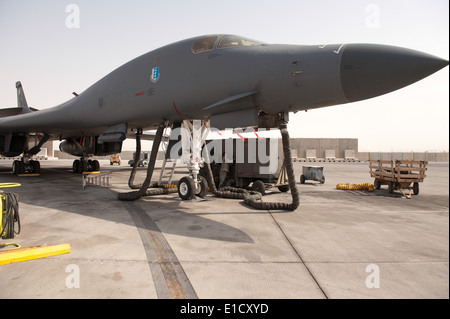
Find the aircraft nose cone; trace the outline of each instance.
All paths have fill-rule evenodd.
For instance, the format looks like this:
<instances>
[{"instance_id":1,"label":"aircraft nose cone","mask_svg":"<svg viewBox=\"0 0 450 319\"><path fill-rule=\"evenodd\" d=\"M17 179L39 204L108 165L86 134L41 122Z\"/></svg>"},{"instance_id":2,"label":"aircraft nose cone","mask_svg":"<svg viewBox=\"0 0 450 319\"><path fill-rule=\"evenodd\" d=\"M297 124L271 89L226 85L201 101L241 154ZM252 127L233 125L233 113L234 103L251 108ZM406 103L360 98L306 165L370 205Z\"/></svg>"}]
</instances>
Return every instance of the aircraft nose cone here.
<instances>
[{"instance_id":1,"label":"aircraft nose cone","mask_svg":"<svg viewBox=\"0 0 450 319\"><path fill-rule=\"evenodd\" d=\"M348 100L352 102L370 98L397 90L422 79L447 66L449 61L418 51L392 46L368 44L347 44L342 54L340 78L343 90Z\"/></svg>"}]
</instances>

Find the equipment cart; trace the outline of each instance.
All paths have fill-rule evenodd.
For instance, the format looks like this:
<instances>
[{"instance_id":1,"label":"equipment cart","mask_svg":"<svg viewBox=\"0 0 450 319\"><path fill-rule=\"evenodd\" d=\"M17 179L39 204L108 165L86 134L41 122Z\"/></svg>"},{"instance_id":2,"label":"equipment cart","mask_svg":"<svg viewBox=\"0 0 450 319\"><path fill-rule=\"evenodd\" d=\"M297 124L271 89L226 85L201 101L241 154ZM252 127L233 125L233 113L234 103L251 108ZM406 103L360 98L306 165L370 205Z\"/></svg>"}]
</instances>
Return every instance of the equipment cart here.
<instances>
[{"instance_id":1,"label":"equipment cart","mask_svg":"<svg viewBox=\"0 0 450 319\"><path fill-rule=\"evenodd\" d=\"M300 177L300 184L304 184L306 180L314 180L320 182L320 184L324 184L325 180L325 176L323 174L323 167L315 166L303 166L302 169L302 174Z\"/></svg>"},{"instance_id":2,"label":"equipment cart","mask_svg":"<svg viewBox=\"0 0 450 319\"><path fill-rule=\"evenodd\" d=\"M400 160L393 161L379 160L370 160L370 171L371 177L375 178L374 185L378 191L382 185L388 185L388 189L391 194L396 190L400 190L405 195L402 190L407 189L410 191L409 198L411 195L411 189L415 195L419 195L419 183L424 181L426 176L425 173L428 162L426 161Z\"/></svg>"},{"instance_id":3,"label":"equipment cart","mask_svg":"<svg viewBox=\"0 0 450 319\"><path fill-rule=\"evenodd\" d=\"M233 162L229 164L229 172L223 186L230 186L240 188L250 188L265 195L267 189L277 187L281 192L285 192L289 191L287 172L284 163L284 159L281 140L276 145L276 156L269 156L271 139L269 137L262 140L248 138L243 142L239 139L230 140L230 149L233 149L234 158ZM220 186L221 163L212 162L211 168L216 185L216 188ZM225 140L222 140L222 150L226 151ZM238 152L243 152L242 155L243 162L239 160ZM200 174L206 177L206 171L202 168ZM255 153L252 160L251 153ZM263 147L261 151L258 148ZM211 150L211 146L207 147ZM242 142L242 145L237 145ZM233 156L228 154L226 156Z\"/></svg>"}]
</instances>

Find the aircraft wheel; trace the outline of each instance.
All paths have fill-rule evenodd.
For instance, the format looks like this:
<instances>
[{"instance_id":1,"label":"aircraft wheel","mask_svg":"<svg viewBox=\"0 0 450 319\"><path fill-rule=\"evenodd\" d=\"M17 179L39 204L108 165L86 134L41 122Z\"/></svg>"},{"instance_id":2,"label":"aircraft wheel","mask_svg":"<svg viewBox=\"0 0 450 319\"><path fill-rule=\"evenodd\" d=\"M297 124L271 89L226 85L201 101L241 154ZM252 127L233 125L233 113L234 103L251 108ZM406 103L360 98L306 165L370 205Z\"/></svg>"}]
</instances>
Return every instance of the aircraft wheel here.
<instances>
[{"instance_id":1,"label":"aircraft wheel","mask_svg":"<svg viewBox=\"0 0 450 319\"><path fill-rule=\"evenodd\" d=\"M80 172L78 173L89 172L89 161L81 160L80 161Z\"/></svg>"},{"instance_id":2,"label":"aircraft wheel","mask_svg":"<svg viewBox=\"0 0 450 319\"><path fill-rule=\"evenodd\" d=\"M81 173L81 161L79 160L74 160L72 168L73 169L73 173L77 173L75 174Z\"/></svg>"},{"instance_id":3,"label":"aircraft wheel","mask_svg":"<svg viewBox=\"0 0 450 319\"><path fill-rule=\"evenodd\" d=\"M290 188L289 189L289 185L285 185L281 186L278 186L279 191L282 192L288 192Z\"/></svg>"},{"instance_id":4,"label":"aircraft wheel","mask_svg":"<svg viewBox=\"0 0 450 319\"><path fill-rule=\"evenodd\" d=\"M19 161L15 160L14 159L12 166L12 171L14 175L15 175L19 174L17 173L18 167L17 162Z\"/></svg>"},{"instance_id":5,"label":"aircraft wheel","mask_svg":"<svg viewBox=\"0 0 450 319\"><path fill-rule=\"evenodd\" d=\"M184 200L189 200L194 198L195 196L196 191L195 184L194 180L190 177L184 177L179 181L178 186L178 193L180 198Z\"/></svg>"},{"instance_id":6,"label":"aircraft wheel","mask_svg":"<svg viewBox=\"0 0 450 319\"><path fill-rule=\"evenodd\" d=\"M18 161L18 174L24 174L25 172L25 165L23 161Z\"/></svg>"},{"instance_id":7,"label":"aircraft wheel","mask_svg":"<svg viewBox=\"0 0 450 319\"><path fill-rule=\"evenodd\" d=\"M201 197L201 198L205 197L208 192L208 188L209 186L206 178L202 176L199 176L199 187L197 191L196 192L196 196Z\"/></svg>"},{"instance_id":8,"label":"aircraft wheel","mask_svg":"<svg viewBox=\"0 0 450 319\"><path fill-rule=\"evenodd\" d=\"M100 171L100 164L98 160L93 160L92 163L92 167L93 171Z\"/></svg>"},{"instance_id":9,"label":"aircraft wheel","mask_svg":"<svg viewBox=\"0 0 450 319\"><path fill-rule=\"evenodd\" d=\"M13 169L13 174L17 176L17 175L25 173L24 172L24 166L22 162L18 160L16 160L13 162L12 171Z\"/></svg>"},{"instance_id":10,"label":"aircraft wheel","mask_svg":"<svg viewBox=\"0 0 450 319\"><path fill-rule=\"evenodd\" d=\"M30 163L33 169L33 173L36 174L40 174L40 162L38 161L30 161Z\"/></svg>"}]
</instances>

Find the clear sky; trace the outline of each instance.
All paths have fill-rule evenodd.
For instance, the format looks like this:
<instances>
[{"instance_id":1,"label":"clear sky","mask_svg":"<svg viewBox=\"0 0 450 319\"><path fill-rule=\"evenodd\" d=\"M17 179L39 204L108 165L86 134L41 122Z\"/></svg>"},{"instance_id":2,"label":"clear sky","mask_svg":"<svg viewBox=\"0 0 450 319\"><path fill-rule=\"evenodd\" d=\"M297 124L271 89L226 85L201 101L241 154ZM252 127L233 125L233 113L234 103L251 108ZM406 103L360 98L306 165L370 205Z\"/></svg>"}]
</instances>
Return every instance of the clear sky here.
<instances>
[{"instance_id":1,"label":"clear sky","mask_svg":"<svg viewBox=\"0 0 450 319\"><path fill-rule=\"evenodd\" d=\"M449 59L449 0L443 0L276 0L229 0L225 1L199 0L129 1L97 0L26 0L20 1L0 0L0 108L17 106L15 81L22 81L29 105L41 109L55 106L72 98L72 91L81 92L111 71L135 57L164 45L193 36L216 33L237 34L270 43L309 44L344 43L377 43L406 47ZM359 138L359 151L449 151L449 67L431 76L402 90L367 101L291 114L289 128L292 137ZM75 4L79 10L78 26L73 19L75 12L66 10L70 4Z\"/></svg>"}]
</instances>

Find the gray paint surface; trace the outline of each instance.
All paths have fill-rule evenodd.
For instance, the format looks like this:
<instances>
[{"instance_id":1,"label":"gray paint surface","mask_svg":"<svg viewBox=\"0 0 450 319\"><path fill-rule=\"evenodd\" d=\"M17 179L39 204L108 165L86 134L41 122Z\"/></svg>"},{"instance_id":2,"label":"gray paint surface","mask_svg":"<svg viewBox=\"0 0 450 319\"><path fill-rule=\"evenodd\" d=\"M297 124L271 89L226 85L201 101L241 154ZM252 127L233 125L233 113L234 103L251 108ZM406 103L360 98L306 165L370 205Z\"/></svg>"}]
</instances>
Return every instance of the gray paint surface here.
<instances>
[{"instance_id":1,"label":"gray paint surface","mask_svg":"<svg viewBox=\"0 0 450 319\"><path fill-rule=\"evenodd\" d=\"M137 128L148 129L165 120L172 122L187 119L206 119L228 112L228 120L236 110L252 109L270 114L303 110L352 102L383 94L410 84L448 65L448 61L420 52L396 47L368 44L339 44L318 46L270 44L259 43L252 46L216 47L226 35L207 36L217 39L213 49L198 53L192 51L193 45L206 37L192 38L168 45L140 56L113 71L73 99L53 108L0 118L0 135L24 133L44 133L53 138L74 138L82 136L98 136L110 127L125 123L129 129ZM255 126L253 115L240 118L240 125ZM156 69L158 77L152 78Z\"/></svg>"}]
</instances>

